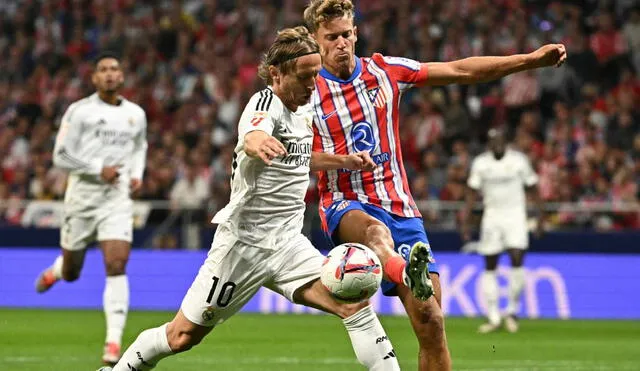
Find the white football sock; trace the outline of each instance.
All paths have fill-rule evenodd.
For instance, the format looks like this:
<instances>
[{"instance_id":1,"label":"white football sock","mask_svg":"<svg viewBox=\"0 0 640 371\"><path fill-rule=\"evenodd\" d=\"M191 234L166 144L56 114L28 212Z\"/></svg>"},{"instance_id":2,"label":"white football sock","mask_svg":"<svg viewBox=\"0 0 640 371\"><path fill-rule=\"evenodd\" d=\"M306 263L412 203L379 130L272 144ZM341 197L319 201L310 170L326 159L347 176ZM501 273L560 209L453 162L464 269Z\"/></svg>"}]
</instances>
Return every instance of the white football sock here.
<instances>
[{"instance_id":1,"label":"white football sock","mask_svg":"<svg viewBox=\"0 0 640 371\"><path fill-rule=\"evenodd\" d=\"M484 271L481 278L481 282L482 292L485 298L487 305L487 313L486 313L489 323L496 325L500 324L499 302L498 304L499 292L498 283L496 271Z\"/></svg>"},{"instance_id":2,"label":"white football sock","mask_svg":"<svg viewBox=\"0 0 640 371\"><path fill-rule=\"evenodd\" d=\"M525 285L526 281L525 276L525 272L523 267L512 267L512 268L509 274L508 300L507 313L509 315L518 315L520 308L520 297Z\"/></svg>"},{"instance_id":3,"label":"white football sock","mask_svg":"<svg viewBox=\"0 0 640 371\"><path fill-rule=\"evenodd\" d=\"M390 370L395 371L400 369L393 347L371 306L367 306L351 316L343 320L343 322L351 340L354 351L359 362L370 370L375 371L385 371Z\"/></svg>"},{"instance_id":4,"label":"white football sock","mask_svg":"<svg viewBox=\"0 0 640 371\"><path fill-rule=\"evenodd\" d=\"M59 255L55 260L52 266L51 267L53 275L58 280L62 278L62 273L63 259L62 255Z\"/></svg>"},{"instance_id":5,"label":"white football sock","mask_svg":"<svg viewBox=\"0 0 640 371\"><path fill-rule=\"evenodd\" d=\"M107 276L103 297L103 306L106 319L106 327L107 327L105 343L114 343L121 344L121 340L127 317L129 302L129 287L127 275L119 275L117 276Z\"/></svg>"},{"instance_id":6,"label":"white football sock","mask_svg":"<svg viewBox=\"0 0 640 371\"><path fill-rule=\"evenodd\" d=\"M135 370L140 371L151 370L156 366L157 362L166 357L173 354L169 346L166 332L167 323L159 327L150 329L143 331L124 353L118 363L114 366L113 371L128 371Z\"/></svg>"}]
</instances>

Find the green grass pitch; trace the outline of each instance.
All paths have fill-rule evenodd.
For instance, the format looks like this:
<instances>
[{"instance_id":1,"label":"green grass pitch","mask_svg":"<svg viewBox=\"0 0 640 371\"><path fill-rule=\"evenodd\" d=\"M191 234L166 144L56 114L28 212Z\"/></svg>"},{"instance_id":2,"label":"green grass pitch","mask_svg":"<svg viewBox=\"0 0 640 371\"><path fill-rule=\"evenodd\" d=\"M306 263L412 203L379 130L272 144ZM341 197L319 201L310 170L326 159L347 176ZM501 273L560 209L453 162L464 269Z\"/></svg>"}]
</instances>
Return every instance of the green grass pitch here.
<instances>
[{"instance_id":1,"label":"green grass pitch","mask_svg":"<svg viewBox=\"0 0 640 371\"><path fill-rule=\"evenodd\" d=\"M568 370L640 370L640 322L624 321L576 321L532 320L522 321L520 332L516 334L500 333L481 335L474 333L480 319L448 318L447 330L455 370L563 371ZM203 343L186 353L162 361L156 370L200 371L207 370L242 371L248 370L277 371L301 370L310 371L363 370L356 362L345 331L337 318L326 316L300 315L257 315L239 314L213 331ZM91 371L98 369L104 331L102 313L97 311L68 311L0 309L0 371L35 371L56 370ZM393 342L403 370L417 370L417 343L405 317L382 317L382 322ZM165 312L131 312L124 340L127 346L141 330L158 325L171 319L172 314Z\"/></svg>"}]
</instances>

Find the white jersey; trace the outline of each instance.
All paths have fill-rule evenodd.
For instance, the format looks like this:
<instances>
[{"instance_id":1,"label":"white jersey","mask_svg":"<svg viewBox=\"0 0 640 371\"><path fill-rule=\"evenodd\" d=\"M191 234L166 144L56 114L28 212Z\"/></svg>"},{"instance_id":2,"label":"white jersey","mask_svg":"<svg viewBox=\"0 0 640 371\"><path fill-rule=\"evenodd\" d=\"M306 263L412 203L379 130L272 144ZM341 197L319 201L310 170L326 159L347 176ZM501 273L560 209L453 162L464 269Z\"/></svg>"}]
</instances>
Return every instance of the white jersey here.
<instances>
[{"instance_id":1,"label":"white jersey","mask_svg":"<svg viewBox=\"0 0 640 371\"><path fill-rule=\"evenodd\" d=\"M299 106L296 112L289 111L271 88L266 88L252 96L241 116L238 128L238 142L233 155L230 202L214 216L212 222L218 224L227 223L241 241L267 248L273 247L271 243L275 237L292 236L300 233L302 228L305 206L304 198L308 188L312 142L313 138L311 105ZM287 151L287 156L275 158L270 166L265 165L262 160L249 157L244 151L244 136L253 130L261 130L274 137L282 143Z\"/></svg>"},{"instance_id":2,"label":"white jersey","mask_svg":"<svg viewBox=\"0 0 640 371\"><path fill-rule=\"evenodd\" d=\"M496 159L491 151L485 152L474 159L468 181L468 186L482 193L484 208L484 218L521 218L526 219L526 200L525 187L537 184L538 178L533 170L527 157L522 153L508 148L500 160Z\"/></svg>"},{"instance_id":3,"label":"white jersey","mask_svg":"<svg viewBox=\"0 0 640 371\"><path fill-rule=\"evenodd\" d=\"M103 102L97 93L71 104L65 113L56 140L53 156L54 165L70 172L65 197L65 211L70 213L89 211L102 207L112 207L122 203L130 204L130 178L142 179L146 160L147 143L146 138L146 118L144 110L136 104L121 97L119 105L113 105ZM106 184L100 177L103 166L121 166L119 179L117 185Z\"/></svg>"}]
</instances>

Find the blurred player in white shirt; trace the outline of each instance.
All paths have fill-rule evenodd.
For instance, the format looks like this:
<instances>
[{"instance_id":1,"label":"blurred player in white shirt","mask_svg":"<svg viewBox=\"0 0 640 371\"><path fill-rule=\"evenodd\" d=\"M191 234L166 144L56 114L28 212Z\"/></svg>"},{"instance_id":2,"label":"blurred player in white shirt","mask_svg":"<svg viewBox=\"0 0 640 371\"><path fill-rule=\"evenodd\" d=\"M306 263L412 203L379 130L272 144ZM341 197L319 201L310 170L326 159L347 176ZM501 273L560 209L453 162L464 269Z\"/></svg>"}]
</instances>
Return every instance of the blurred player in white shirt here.
<instances>
[{"instance_id":1,"label":"blurred player in white shirt","mask_svg":"<svg viewBox=\"0 0 640 371\"><path fill-rule=\"evenodd\" d=\"M480 326L478 332L485 333L497 330L501 324L501 318L498 306L499 291L496 271L499 255L505 251L509 254L512 266L509 278L508 305L504 322L505 327L510 333L518 330L516 316L519 310L520 297L525 283L523 263L524 254L528 246L527 203L526 190L539 207L536 183L538 179L526 155L515 150L507 148L503 132L493 128L489 132L489 150L476 157L473 162L467 184L469 188L466 208L462 225L463 240L470 241L468 219L479 192L482 197L484 208L480 231L480 240L477 251L485 259L485 271L481 278L482 291L487 303L487 314L488 322ZM538 223L538 233L542 227L541 218ZM542 218L542 212L538 216Z\"/></svg>"},{"instance_id":2,"label":"blurred player in white shirt","mask_svg":"<svg viewBox=\"0 0 640 371\"><path fill-rule=\"evenodd\" d=\"M321 67L319 48L303 26L281 31L265 56L260 69L261 76L269 86L252 97L243 111L238 127L238 142L233 156L230 202L212 219L218 226L208 255L187 293L177 314L170 323L142 332L114 367L113 371L150 370L164 357L188 350L197 344L216 326L220 325L238 311L264 286L284 296L291 301L332 313L342 318L358 360L371 371L400 370L393 348L369 303L339 304L318 280L325 257L301 233L305 206L304 197L308 188L310 170L329 169L373 170L375 164L366 152L341 156L312 152L312 111L309 102L316 77Z\"/></svg>"},{"instance_id":3,"label":"blurred player in white shirt","mask_svg":"<svg viewBox=\"0 0 640 371\"><path fill-rule=\"evenodd\" d=\"M82 269L87 246L97 240L103 253L107 278L104 292L103 303L107 327L103 362L114 363L119 359L122 334L126 321L129 303L129 288L125 268L129 257L132 239L133 219L133 203L130 194L140 188L146 160L146 114L140 106L123 98L118 92L125 79L118 59L114 54L103 53L96 60L92 80L97 92L70 105L63 117L54 148L53 161L55 166L69 172L64 202L64 221L61 227L60 244L63 252L51 266L45 269L36 280L36 290L41 293L47 291L60 279L70 282L77 280Z\"/></svg>"}]
</instances>

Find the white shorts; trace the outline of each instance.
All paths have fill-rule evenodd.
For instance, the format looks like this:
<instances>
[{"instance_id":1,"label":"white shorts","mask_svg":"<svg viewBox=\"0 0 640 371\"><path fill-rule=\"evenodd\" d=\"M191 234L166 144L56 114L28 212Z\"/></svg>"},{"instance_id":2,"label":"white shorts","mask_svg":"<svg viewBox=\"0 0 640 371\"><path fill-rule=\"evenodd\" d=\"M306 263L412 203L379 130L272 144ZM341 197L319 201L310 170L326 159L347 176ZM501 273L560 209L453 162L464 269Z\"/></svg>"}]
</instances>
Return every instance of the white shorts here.
<instances>
[{"instance_id":1,"label":"white shorts","mask_svg":"<svg viewBox=\"0 0 640 371\"><path fill-rule=\"evenodd\" d=\"M526 219L516 218L511 219L497 218L485 218L482 219L480 235L480 241L477 252L481 255L489 256L499 254L510 248L526 250L529 244L528 231Z\"/></svg>"},{"instance_id":2,"label":"white shorts","mask_svg":"<svg viewBox=\"0 0 640 371\"><path fill-rule=\"evenodd\" d=\"M113 208L102 208L96 209L90 212L76 213L70 213L66 215L60 230L60 246L66 250L73 251L77 251L85 249L88 245L96 241L115 240L125 241L131 243L133 234L133 207L128 205L125 207Z\"/></svg>"},{"instance_id":3,"label":"white shorts","mask_svg":"<svg viewBox=\"0 0 640 371\"><path fill-rule=\"evenodd\" d=\"M236 238L226 226L219 225L207 258L203 264L182 302L181 309L186 318L196 324L204 326L214 326L223 322L241 309L256 293L262 285L282 295L292 302L296 290L320 277L320 271L325 258L304 235L298 234L294 237L276 242L276 249L265 249L243 243Z\"/></svg>"}]
</instances>

